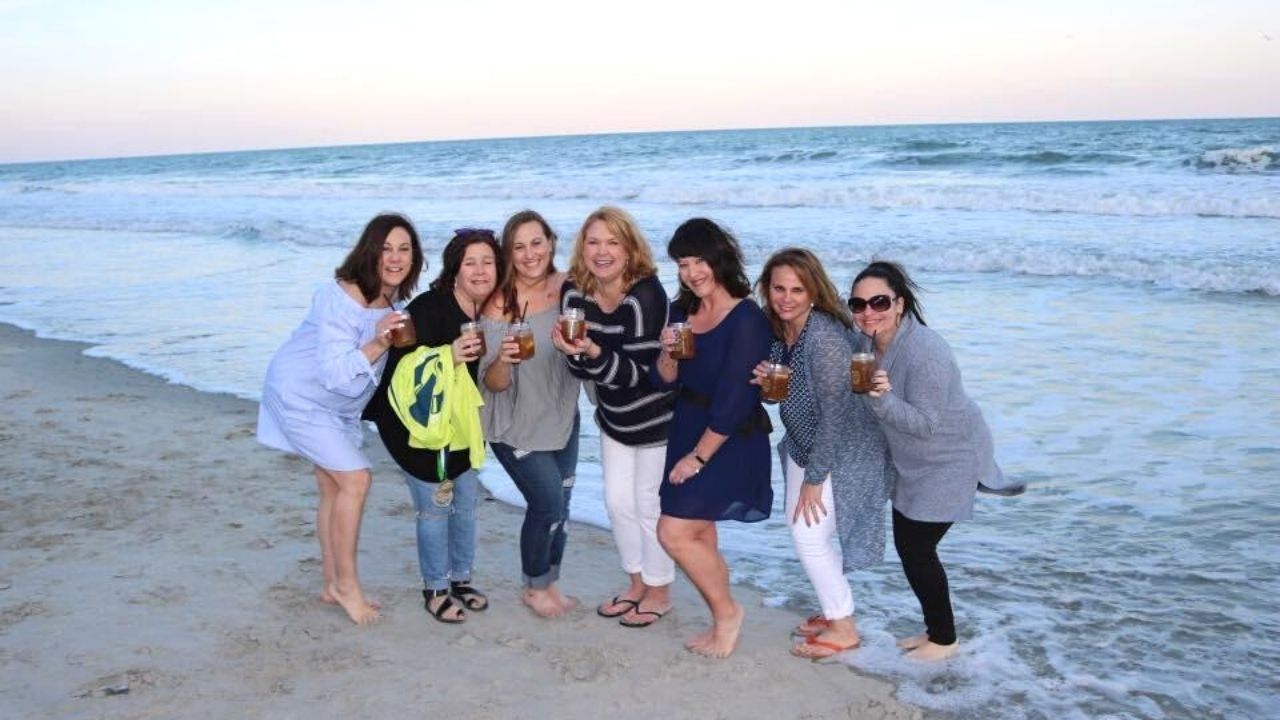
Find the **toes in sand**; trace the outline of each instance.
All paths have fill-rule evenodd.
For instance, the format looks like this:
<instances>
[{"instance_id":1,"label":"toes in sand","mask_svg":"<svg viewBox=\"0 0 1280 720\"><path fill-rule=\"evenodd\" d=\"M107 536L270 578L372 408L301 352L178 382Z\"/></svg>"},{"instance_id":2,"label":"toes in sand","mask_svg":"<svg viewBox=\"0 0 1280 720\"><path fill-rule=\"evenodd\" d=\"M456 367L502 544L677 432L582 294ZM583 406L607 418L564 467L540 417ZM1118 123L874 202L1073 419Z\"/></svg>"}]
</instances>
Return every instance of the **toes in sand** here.
<instances>
[{"instance_id":1,"label":"toes in sand","mask_svg":"<svg viewBox=\"0 0 1280 720\"><path fill-rule=\"evenodd\" d=\"M566 610L556 599L552 594L545 590L527 589L522 596L522 602L532 610L538 616L544 618L558 618L565 614Z\"/></svg>"},{"instance_id":2,"label":"toes in sand","mask_svg":"<svg viewBox=\"0 0 1280 720\"><path fill-rule=\"evenodd\" d=\"M336 583L328 586L327 593L348 615L352 621L358 625L365 625L373 623L380 619L379 610L372 608L357 585L344 593Z\"/></svg>"}]
</instances>

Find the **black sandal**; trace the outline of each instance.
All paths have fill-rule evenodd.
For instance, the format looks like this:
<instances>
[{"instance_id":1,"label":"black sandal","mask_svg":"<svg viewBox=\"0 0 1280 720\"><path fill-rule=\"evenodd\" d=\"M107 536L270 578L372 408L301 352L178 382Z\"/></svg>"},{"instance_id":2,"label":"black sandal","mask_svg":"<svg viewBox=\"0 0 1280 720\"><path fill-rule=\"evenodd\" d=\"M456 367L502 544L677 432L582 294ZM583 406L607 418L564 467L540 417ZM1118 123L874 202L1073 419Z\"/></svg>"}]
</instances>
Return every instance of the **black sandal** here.
<instances>
[{"instance_id":1,"label":"black sandal","mask_svg":"<svg viewBox=\"0 0 1280 720\"><path fill-rule=\"evenodd\" d=\"M464 581L451 581L450 594L464 605L466 609L478 612L486 610L489 606L489 602L487 596L473 587L470 580Z\"/></svg>"},{"instance_id":2,"label":"black sandal","mask_svg":"<svg viewBox=\"0 0 1280 720\"><path fill-rule=\"evenodd\" d=\"M465 614L454 603L450 591L445 589L437 590L430 590L424 589L422 593L424 597L424 608L439 622L450 624L459 624L466 620ZM458 615L453 617L445 617L445 613L456 607L459 611ZM431 601L442 597L445 599L433 610L431 606Z\"/></svg>"}]
</instances>

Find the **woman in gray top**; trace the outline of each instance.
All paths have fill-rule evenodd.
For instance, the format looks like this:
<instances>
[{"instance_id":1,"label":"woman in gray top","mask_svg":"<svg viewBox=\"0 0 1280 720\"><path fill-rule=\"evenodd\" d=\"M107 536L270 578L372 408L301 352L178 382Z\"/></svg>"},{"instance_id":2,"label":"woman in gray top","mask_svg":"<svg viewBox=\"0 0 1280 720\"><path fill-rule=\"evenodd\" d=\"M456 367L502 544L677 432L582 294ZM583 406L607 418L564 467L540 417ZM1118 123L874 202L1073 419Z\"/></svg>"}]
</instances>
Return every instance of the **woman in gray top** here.
<instances>
[{"instance_id":1,"label":"woman in gray top","mask_svg":"<svg viewBox=\"0 0 1280 720\"><path fill-rule=\"evenodd\" d=\"M556 584L567 539L566 527L578 456L579 419L577 409L580 381L571 374L563 355L552 346L551 335L559 313L559 296L566 275L555 270L553 262L555 236L547 222L535 211L525 210L510 217L502 233L504 280L486 306L482 323L487 351L480 364L482 397L481 422L491 449L527 503L520 539L522 571L525 587L521 601L540 617L560 617L577 605L575 599L562 594ZM524 320L532 329L533 355L524 352L509 330L516 320Z\"/></svg>"},{"instance_id":2,"label":"woman in gray top","mask_svg":"<svg viewBox=\"0 0 1280 720\"><path fill-rule=\"evenodd\" d=\"M850 392L851 320L837 291L811 251L798 248L780 250L767 260L756 286L774 335L769 361L790 367L789 391L778 408L786 433L778 448L786 481L786 512L796 552L816 592L823 613L810 617L795 630L804 639L792 648L793 655L813 659L828 657L857 647L861 640L854 622L854 601L845 571L867 567L883 560L885 540L884 508L888 497L890 476L884 433L864 402ZM767 363L762 363L755 369L755 383L765 380Z\"/></svg>"},{"instance_id":3,"label":"woman in gray top","mask_svg":"<svg viewBox=\"0 0 1280 720\"><path fill-rule=\"evenodd\" d=\"M892 495L894 540L906 576L922 607L927 632L898 641L913 660L942 660L954 654L958 647L946 575L937 554L937 546L953 522L971 518L975 492L981 487L1002 494L1018 494L1022 486L1005 480L995 462L992 436L977 405L965 394L957 364L947 343L926 325L916 295L919 288L895 262L873 262L856 276L849 304L858 328L871 340L881 365L873 377L868 403L883 426L897 477Z\"/></svg>"}]
</instances>

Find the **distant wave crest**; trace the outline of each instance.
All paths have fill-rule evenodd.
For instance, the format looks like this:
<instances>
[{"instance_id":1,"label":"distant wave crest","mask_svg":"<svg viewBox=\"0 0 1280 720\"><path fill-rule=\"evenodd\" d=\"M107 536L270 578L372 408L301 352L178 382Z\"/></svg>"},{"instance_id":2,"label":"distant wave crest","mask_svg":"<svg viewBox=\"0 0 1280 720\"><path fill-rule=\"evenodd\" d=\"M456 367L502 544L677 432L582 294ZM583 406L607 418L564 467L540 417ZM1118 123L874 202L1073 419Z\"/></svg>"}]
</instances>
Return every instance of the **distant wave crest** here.
<instances>
[{"instance_id":1,"label":"distant wave crest","mask_svg":"<svg viewBox=\"0 0 1280 720\"><path fill-rule=\"evenodd\" d=\"M1136 163L1138 158L1122 153L1102 153L1098 152L1072 153L1055 150L1043 150L1019 153L995 153L972 151L947 151L936 152L914 152L892 155L878 162L879 166L899 169L912 167L931 168L947 168L1021 166L1032 168L1050 167L1068 164L1079 165L1115 165Z\"/></svg>"},{"instance_id":2,"label":"distant wave crest","mask_svg":"<svg viewBox=\"0 0 1280 720\"><path fill-rule=\"evenodd\" d=\"M1232 173L1246 173L1272 171L1280 171L1280 152L1268 145L1246 148L1229 148L1207 151L1203 153L1191 163L1196 169Z\"/></svg>"},{"instance_id":3,"label":"distant wave crest","mask_svg":"<svg viewBox=\"0 0 1280 720\"><path fill-rule=\"evenodd\" d=\"M838 153L832 150L789 150L774 154L756 155L749 162L758 163L792 163L828 160L836 157Z\"/></svg>"},{"instance_id":4,"label":"distant wave crest","mask_svg":"<svg viewBox=\"0 0 1280 720\"><path fill-rule=\"evenodd\" d=\"M1089 254L1035 244L993 243L982 247L952 244L944 245L896 245L892 243L876 249L877 257L891 257L915 268L946 272L990 272L1052 277L1067 276L1111 278L1127 282L1146 283L1159 287L1280 297L1280 264L1261 258L1254 262L1238 258L1207 264L1199 257L1177 256L1126 256L1106 252Z\"/></svg>"}]
</instances>

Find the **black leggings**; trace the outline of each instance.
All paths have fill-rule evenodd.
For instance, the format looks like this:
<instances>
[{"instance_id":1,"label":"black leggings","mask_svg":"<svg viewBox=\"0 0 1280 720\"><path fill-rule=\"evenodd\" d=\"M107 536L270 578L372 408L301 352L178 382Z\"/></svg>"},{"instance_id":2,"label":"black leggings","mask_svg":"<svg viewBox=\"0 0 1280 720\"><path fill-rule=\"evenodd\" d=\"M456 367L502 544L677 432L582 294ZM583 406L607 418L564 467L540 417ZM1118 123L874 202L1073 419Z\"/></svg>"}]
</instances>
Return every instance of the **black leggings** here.
<instances>
[{"instance_id":1,"label":"black leggings","mask_svg":"<svg viewBox=\"0 0 1280 720\"><path fill-rule=\"evenodd\" d=\"M894 509L892 514L894 542L902 563L904 573L921 606L923 612L929 640L940 645L950 645L956 642L955 626L946 574L937 554L937 546L952 524L948 522L927 522L912 520Z\"/></svg>"}]
</instances>

